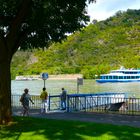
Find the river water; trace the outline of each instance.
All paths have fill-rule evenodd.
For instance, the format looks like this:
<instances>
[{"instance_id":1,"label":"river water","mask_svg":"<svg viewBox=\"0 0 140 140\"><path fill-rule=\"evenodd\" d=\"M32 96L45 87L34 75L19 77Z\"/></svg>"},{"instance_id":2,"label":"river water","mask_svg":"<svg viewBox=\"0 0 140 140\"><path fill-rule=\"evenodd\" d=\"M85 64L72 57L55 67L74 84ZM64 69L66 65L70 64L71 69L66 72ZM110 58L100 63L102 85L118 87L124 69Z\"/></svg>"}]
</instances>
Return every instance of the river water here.
<instances>
[{"instance_id":1,"label":"river water","mask_svg":"<svg viewBox=\"0 0 140 140\"><path fill-rule=\"evenodd\" d=\"M70 94L73 93L77 93L78 90L80 94L81 93L94 93L109 92L126 93L126 97L130 97L134 96L136 97L140 97L140 82L116 83L101 83L103 84L98 83L97 84L95 80L84 80L83 85L80 85L77 89L77 80L46 80L45 82L45 86L47 90L50 95L56 94L60 94L61 92L61 88L64 87ZM12 80L11 83L12 94L22 94L24 89L27 88L29 89L29 93L32 95L39 95L41 91L44 86L44 81L42 80L24 81L18 81Z\"/></svg>"}]
</instances>

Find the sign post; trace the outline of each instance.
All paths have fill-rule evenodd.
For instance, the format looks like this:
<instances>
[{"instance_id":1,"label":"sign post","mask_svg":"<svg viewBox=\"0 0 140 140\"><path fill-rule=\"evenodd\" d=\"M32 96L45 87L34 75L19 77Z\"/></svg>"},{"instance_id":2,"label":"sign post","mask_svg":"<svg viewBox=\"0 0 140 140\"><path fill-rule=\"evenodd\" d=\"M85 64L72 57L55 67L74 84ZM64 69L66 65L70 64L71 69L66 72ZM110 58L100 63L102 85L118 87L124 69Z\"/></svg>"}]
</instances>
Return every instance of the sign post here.
<instances>
[{"instance_id":1,"label":"sign post","mask_svg":"<svg viewBox=\"0 0 140 140\"><path fill-rule=\"evenodd\" d=\"M79 93L79 85L83 85L83 78L77 78L77 93Z\"/></svg>"},{"instance_id":2,"label":"sign post","mask_svg":"<svg viewBox=\"0 0 140 140\"><path fill-rule=\"evenodd\" d=\"M44 89L45 87L45 82L48 78L48 73L42 73L41 76L44 81Z\"/></svg>"}]
</instances>

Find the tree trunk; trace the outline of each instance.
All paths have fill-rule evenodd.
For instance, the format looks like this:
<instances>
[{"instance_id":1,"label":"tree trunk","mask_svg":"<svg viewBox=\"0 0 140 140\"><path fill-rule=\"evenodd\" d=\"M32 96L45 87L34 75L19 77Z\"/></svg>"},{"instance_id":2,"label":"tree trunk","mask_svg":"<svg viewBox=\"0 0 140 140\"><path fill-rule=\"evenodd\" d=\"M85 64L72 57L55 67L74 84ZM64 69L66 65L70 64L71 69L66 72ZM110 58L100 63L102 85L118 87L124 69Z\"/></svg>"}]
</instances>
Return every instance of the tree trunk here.
<instances>
[{"instance_id":1,"label":"tree trunk","mask_svg":"<svg viewBox=\"0 0 140 140\"><path fill-rule=\"evenodd\" d=\"M17 13L17 14L11 21L9 27L10 30L5 34L3 30L3 32L0 31L0 124L5 124L11 121L12 117L11 104L11 79L10 68L11 60L13 55L17 50L26 34L26 31L21 31L22 24L28 16L31 9L32 4L32 0L22 0L21 3L19 10ZM7 26L9 25L4 25ZM3 21L2 22L3 24Z\"/></svg>"},{"instance_id":2,"label":"tree trunk","mask_svg":"<svg viewBox=\"0 0 140 140\"><path fill-rule=\"evenodd\" d=\"M11 102L11 79L10 68L10 64L11 60L8 54L8 50L7 50L5 45L0 43L0 124L6 124L12 120Z\"/></svg>"}]
</instances>

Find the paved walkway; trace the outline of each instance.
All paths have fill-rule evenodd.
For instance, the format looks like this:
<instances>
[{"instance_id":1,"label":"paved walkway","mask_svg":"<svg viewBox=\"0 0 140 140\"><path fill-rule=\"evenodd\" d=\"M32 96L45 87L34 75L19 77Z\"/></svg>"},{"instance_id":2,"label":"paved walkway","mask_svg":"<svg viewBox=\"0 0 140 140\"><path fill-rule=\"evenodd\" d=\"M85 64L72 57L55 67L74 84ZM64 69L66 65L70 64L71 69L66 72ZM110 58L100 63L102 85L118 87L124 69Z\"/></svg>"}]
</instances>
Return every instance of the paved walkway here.
<instances>
[{"instance_id":1,"label":"paved walkway","mask_svg":"<svg viewBox=\"0 0 140 140\"><path fill-rule=\"evenodd\" d=\"M121 125L125 125L129 126L138 127L140 128L140 116L132 116L126 115L110 114L104 114L94 113L84 112L80 112L68 113L63 111L49 112L45 114L40 114L38 109L38 111L36 110L37 111L32 111L30 112L30 116L34 117L45 118L51 119L68 120L73 120L89 122L106 123L110 124ZM18 110L13 110L13 115L19 116L20 115L20 111Z\"/></svg>"}]
</instances>

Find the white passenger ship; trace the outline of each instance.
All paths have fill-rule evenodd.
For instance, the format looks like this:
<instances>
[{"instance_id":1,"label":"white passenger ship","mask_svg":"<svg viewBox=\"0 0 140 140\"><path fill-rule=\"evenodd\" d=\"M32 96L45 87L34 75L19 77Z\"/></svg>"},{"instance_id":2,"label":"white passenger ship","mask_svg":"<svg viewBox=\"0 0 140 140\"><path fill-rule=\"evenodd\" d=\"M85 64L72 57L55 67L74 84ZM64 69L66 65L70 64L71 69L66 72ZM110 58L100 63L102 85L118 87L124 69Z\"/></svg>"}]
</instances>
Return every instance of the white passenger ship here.
<instances>
[{"instance_id":1,"label":"white passenger ship","mask_svg":"<svg viewBox=\"0 0 140 140\"><path fill-rule=\"evenodd\" d=\"M95 81L101 83L110 82L140 82L140 70L136 69L127 69L121 68L117 70L113 70L108 74L104 74L100 75L100 79L98 79Z\"/></svg>"}]
</instances>

